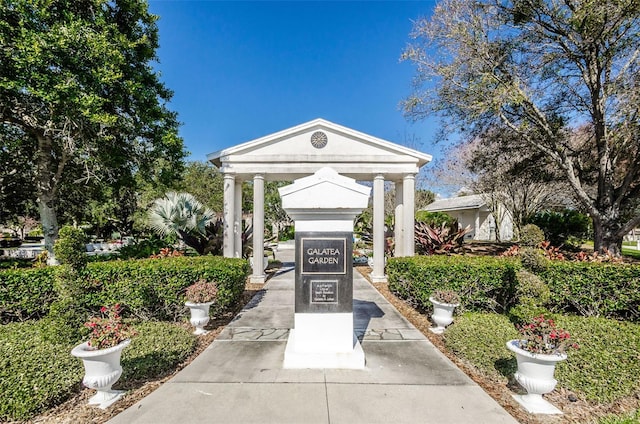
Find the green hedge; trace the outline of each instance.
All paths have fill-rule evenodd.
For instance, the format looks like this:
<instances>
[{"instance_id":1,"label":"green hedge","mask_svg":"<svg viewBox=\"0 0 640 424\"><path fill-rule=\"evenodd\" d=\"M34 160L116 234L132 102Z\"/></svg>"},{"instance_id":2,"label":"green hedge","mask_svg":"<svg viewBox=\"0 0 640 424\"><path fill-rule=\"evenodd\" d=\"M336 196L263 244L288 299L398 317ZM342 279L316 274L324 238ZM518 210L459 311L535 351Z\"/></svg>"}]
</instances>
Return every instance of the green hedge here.
<instances>
[{"instance_id":1,"label":"green hedge","mask_svg":"<svg viewBox=\"0 0 640 424\"><path fill-rule=\"evenodd\" d=\"M40 325L36 322L14 323L0 326L0 421L26 419L47 408L61 403L79 389L83 374L81 362L70 355L71 346L45 342Z\"/></svg>"},{"instance_id":2,"label":"green hedge","mask_svg":"<svg viewBox=\"0 0 640 424\"><path fill-rule=\"evenodd\" d=\"M185 313L184 300L184 289L199 279L204 279L218 282L218 300L216 307L223 309L236 303L243 293L249 270L248 261L212 256L201 256L107 262L90 264L89 269L91 274L101 286L91 303L97 306L104 304L122 303L135 315L144 319L176 320Z\"/></svg>"},{"instance_id":3,"label":"green hedge","mask_svg":"<svg viewBox=\"0 0 640 424\"><path fill-rule=\"evenodd\" d=\"M44 336L48 328L40 322L13 323L0 326L0 421L26 420L47 409L60 404L74 394L83 389L81 383L84 372L81 360L70 355L73 345L51 343ZM190 334L191 330L167 322L143 322L133 324L139 334L132 339L131 345L122 352L123 374L114 388L123 388L128 389L140 387L144 381L164 376L171 372L193 352L197 343L196 338Z\"/></svg>"},{"instance_id":4,"label":"green hedge","mask_svg":"<svg viewBox=\"0 0 640 424\"><path fill-rule=\"evenodd\" d=\"M602 263L588 263L561 261L550 261L545 269L538 271L539 276L546 282L551 291L551 308L556 311L572 312L585 316L597 316L634 321L640 321L640 266Z\"/></svg>"},{"instance_id":5,"label":"green hedge","mask_svg":"<svg viewBox=\"0 0 640 424\"><path fill-rule=\"evenodd\" d=\"M503 312L513 304L515 289L515 275L520 266L519 261L508 258L453 256L435 256L423 256L396 258L389 259L387 266L387 272L390 290L413 305L423 309L428 309L432 307L428 299L431 293L437 289L447 289L454 290L460 294L462 302L460 310L489 311Z\"/></svg>"},{"instance_id":6,"label":"green hedge","mask_svg":"<svg viewBox=\"0 0 640 424\"><path fill-rule=\"evenodd\" d=\"M53 288L54 267L45 268L20 269L0 271L0 322L5 323L13 321L21 321L43 317L48 312L50 303L55 299L56 295Z\"/></svg>"},{"instance_id":7,"label":"green hedge","mask_svg":"<svg viewBox=\"0 0 640 424\"><path fill-rule=\"evenodd\" d=\"M570 352L566 361L559 362L556 367L555 377L558 381L558 388L564 388L580 393L588 400L598 402L611 402L628 397L640 395L640 362L638 358L638 346L640 346L640 324L602 318L571 316L558 316L556 320L559 327L568 330L573 340L579 344L580 349ZM457 318L444 334L446 346L486 374L507 381L517 369L515 355L506 349L505 343L509 340L517 338L518 334L513 325L505 315L481 313L467 313Z\"/></svg>"},{"instance_id":8,"label":"green hedge","mask_svg":"<svg viewBox=\"0 0 640 424\"><path fill-rule=\"evenodd\" d=\"M462 297L462 310L503 312L514 306L517 281L514 274L522 267L516 259L489 257L443 256L434 255L390 259L387 266L389 287L393 292L413 305L426 310L432 308L427 298L436 289L455 289ZM552 293L547 306L553 311L573 313L585 316L596 316L636 322L640 320L640 266L627 264L593 263L562 261L545 261L545 265L535 270L536 274L546 283Z\"/></svg>"},{"instance_id":9,"label":"green hedge","mask_svg":"<svg viewBox=\"0 0 640 424\"><path fill-rule=\"evenodd\" d=\"M201 256L102 262L92 263L87 266L88 278L92 279L92 287L84 304L97 308L103 305L122 303L131 314L144 319L177 320L184 312L184 288L201 278L217 281L219 285L218 300L218 308L225 308L236 303L242 294L249 271L249 266L246 260L208 256ZM40 318L46 315L55 296L53 289L53 267L27 270L0 271L0 317L3 323L31 318Z\"/></svg>"},{"instance_id":10,"label":"green hedge","mask_svg":"<svg viewBox=\"0 0 640 424\"><path fill-rule=\"evenodd\" d=\"M506 382L514 373L518 369L515 359L505 346L507 341L518 338L518 332L507 316L498 314L469 312L455 318L454 323L447 328L444 334L445 345L459 357L463 358L487 375Z\"/></svg>"}]
</instances>

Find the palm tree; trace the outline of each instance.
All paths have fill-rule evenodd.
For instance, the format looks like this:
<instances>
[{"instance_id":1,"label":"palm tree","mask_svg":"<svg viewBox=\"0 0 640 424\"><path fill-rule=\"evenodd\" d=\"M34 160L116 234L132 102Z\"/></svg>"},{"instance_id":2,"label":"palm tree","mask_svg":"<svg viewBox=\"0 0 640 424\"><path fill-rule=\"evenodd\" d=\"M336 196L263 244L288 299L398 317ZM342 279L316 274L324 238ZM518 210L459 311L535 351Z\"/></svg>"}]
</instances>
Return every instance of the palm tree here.
<instances>
[{"instance_id":1,"label":"palm tree","mask_svg":"<svg viewBox=\"0 0 640 424\"><path fill-rule=\"evenodd\" d=\"M204 206L191 194L184 192L167 192L164 197L155 200L149 212L149 223L152 229L162 236L174 234L188 246L192 247L201 255L209 253L217 254L221 252L223 239L222 234L222 219L216 216L214 212Z\"/></svg>"}]
</instances>

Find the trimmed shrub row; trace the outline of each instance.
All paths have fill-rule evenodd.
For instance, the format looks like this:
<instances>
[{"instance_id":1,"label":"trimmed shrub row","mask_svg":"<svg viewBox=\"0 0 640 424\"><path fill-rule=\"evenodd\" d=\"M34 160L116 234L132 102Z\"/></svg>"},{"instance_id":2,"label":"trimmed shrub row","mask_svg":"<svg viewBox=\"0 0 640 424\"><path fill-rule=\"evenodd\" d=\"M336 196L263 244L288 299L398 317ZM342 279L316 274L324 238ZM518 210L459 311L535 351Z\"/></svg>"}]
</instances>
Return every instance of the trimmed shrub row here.
<instances>
[{"instance_id":1,"label":"trimmed shrub row","mask_svg":"<svg viewBox=\"0 0 640 424\"><path fill-rule=\"evenodd\" d=\"M0 323L5 323L15 321L21 321L43 317L48 312L50 304L55 300L56 296L53 286L54 272L54 267L19 269L0 271Z\"/></svg>"},{"instance_id":2,"label":"trimmed shrub row","mask_svg":"<svg viewBox=\"0 0 640 424\"><path fill-rule=\"evenodd\" d=\"M414 306L427 310L431 308L428 297L435 289L449 289L457 291L462 297L462 310L504 312L516 305L518 298L517 290L518 282L516 274L522 267L518 259L508 258L453 256L418 256L389 259L387 267L389 287L394 293ZM574 313L584 316L597 316L636 322L640 320L640 267L636 265L558 261L544 260L543 266L536 267L534 271L548 287L550 291L547 307L552 311Z\"/></svg>"},{"instance_id":3,"label":"trimmed shrub row","mask_svg":"<svg viewBox=\"0 0 640 424\"><path fill-rule=\"evenodd\" d=\"M25 419L53 405L60 404L79 388L82 377L82 363L70 355L71 346L47 342L44 338L44 329L36 322L14 323L0 326L0 396L0 421Z\"/></svg>"},{"instance_id":4,"label":"trimmed shrub row","mask_svg":"<svg viewBox=\"0 0 640 424\"><path fill-rule=\"evenodd\" d=\"M131 314L143 319L176 320L185 313L184 306L184 289L198 279L215 280L219 286L217 307L223 309L235 303L242 295L249 270L249 266L246 260L211 256L187 257L101 262L89 264L86 271L91 286L84 303L94 308L119 302L125 306ZM53 287L54 270L50 267L30 270L13 270L0 272L0 319L3 323L43 317L48 313L50 304L55 298Z\"/></svg>"},{"instance_id":5,"label":"trimmed shrub row","mask_svg":"<svg viewBox=\"0 0 640 424\"><path fill-rule=\"evenodd\" d=\"M25 420L55 405L59 405L74 393L80 390L83 373L82 361L70 355L72 345L51 343L44 336L49 329L40 322L11 323L0 327L0 409L0 421ZM123 373L115 388L130 389L149 379L161 377L171 372L193 352L197 343L196 338L190 334L190 330L165 322L139 322L133 324L139 334L132 339L130 347L124 350L122 356Z\"/></svg>"},{"instance_id":6,"label":"trimmed shrub row","mask_svg":"<svg viewBox=\"0 0 640 424\"><path fill-rule=\"evenodd\" d=\"M575 313L585 316L596 316L640 322L640 266L627 264L596 263L555 261L549 261L546 267L537 273L551 290L551 310Z\"/></svg>"},{"instance_id":7,"label":"trimmed shrub row","mask_svg":"<svg viewBox=\"0 0 640 424\"><path fill-rule=\"evenodd\" d=\"M640 325L636 323L622 322L605 318L566 316L559 316L556 321L559 327L566 329L580 346L578 350L572 351L567 360L557 363L555 377L559 381L559 386L580 393L589 400L599 402L612 402L622 398L636 395L640 390L640 382L637 377L640 373L640 363L637 359L637 348L640 344ZM518 338L518 334L513 325L505 315L481 313L466 313L457 317L455 323L448 328L445 337L445 343L447 347L485 373L500 380L506 380L512 377L517 368L516 359L504 346L507 340Z\"/></svg>"},{"instance_id":8,"label":"trimmed shrub row","mask_svg":"<svg viewBox=\"0 0 640 424\"><path fill-rule=\"evenodd\" d=\"M428 309L432 306L428 300L431 293L438 289L447 289L456 291L460 295L463 309L475 311L486 311L505 312L513 305L516 280L515 275L520 266L517 260L505 258L453 256L417 256L415 257L390 258L387 265L387 272L389 283L389 287L395 294L421 309Z\"/></svg>"}]
</instances>

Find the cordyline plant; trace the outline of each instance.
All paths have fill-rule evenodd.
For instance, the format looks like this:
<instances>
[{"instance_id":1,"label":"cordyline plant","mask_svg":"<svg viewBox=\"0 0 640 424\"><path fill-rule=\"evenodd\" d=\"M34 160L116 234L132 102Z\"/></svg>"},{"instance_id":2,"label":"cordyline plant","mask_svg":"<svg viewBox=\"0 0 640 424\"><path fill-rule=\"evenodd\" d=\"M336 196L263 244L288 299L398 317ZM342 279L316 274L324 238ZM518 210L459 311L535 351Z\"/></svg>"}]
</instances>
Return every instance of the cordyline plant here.
<instances>
[{"instance_id":1,"label":"cordyline plant","mask_svg":"<svg viewBox=\"0 0 640 424\"><path fill-rule=\"evenodd\" d=\"M166 247L168 248L162 248L160 249L158 254L153 254L149 256L149 258L154 259L166 258L175 257L179 257L184 256L184 252L179 250L174 249L170 247Z\"/></svg>"},{"instance_id":2,"label":"cordyline plant","mask_svg":"<svg viewBox=\"0 0 640 424\"><path fill-rule=\"evenodd\" d=\"M123 322L120 314L121 308L118 303L109 308L104 306L100 309L101 316L97 317L93 317L83 325L91 330L88 346L96 350L109 348L115 346L137 334L135 330L128 324Z\"/></svg>"},{"instance_id":3,"label":"cordyline plant","mask_svg":"<svg viewBox=\"0 0 640 424\"><path fill-rule=\"evenodd\" d=\"M505 257L517 257L520 253L520 246L516 244L517 245L513 245L503 252L502 252L500 256Z\"/></svg>"},{"instance_id":4,"label":"cordyline plant","mask_svg":"<svg viewBox=\"0 0 640 424\"><path fill-rule=\"evenodd\" d=\"M578 345L570 340L570 334L564 329L557 328L555 322L551 319L546 319L543 315L539 315L530 323L517 327L521 336L521 343L520 348L535 354L563 354L569 349L579 349Z\"/></svg>"},{"instance_id":5,"label":"cordyline plant","mask_svg":"<svg viewBox=\"0 0 640 424\"><path fill-rule=\"evenodd\" d=\"M440 289L434 291L431 296L432 299L440 303L455 305L460 303L460 298L458 294L452 290L448 290Z\"/></svg>"},{"instance_id":6,"label":"cordyline plant","mask_svg":"<svg viewBox=\"0 0 640 424\"><path fill-rule=\"evenodd\" d=\"M564 261L566 256L561 252L559 247L553 247L549 241L542 241L538 246L544 253L547 258L551 260Z\"/></svg>"},{"instance_id":7,"label":"cordyline plant","mask_svg":"<svg viewBox=\"0 0 640 424\"><path fill-rule=\"evenodd\" d=\"M449 224L443 223L438 227L433 227L425 223L420 222L416 222L415 229L416 252L420 254L443 254L456 253L461 250L465 235L471 231L471 227L460 228L457 220Z\"/></svg>"},{"instance_id":8,"label":"cordyline plant","mask_svg":"<svg viewBox=\"0 0 640 424\"><path fill-rule=\"evenodd\" d=\"M208 282L203 279L197 281L191 285L186 289L186 296L187 300L193 303L206 303L215 301L218 292L218 288L216 282Z\"/></svg>"},{"instance_id":9,"label":"cordyline plant","mask_svg":"<svg viewBox=\"0 0 640 424\"><path fill-rule=\"evenodd\" d=\"M572 259L577 262L588 262L601 263L605 262L616 263L623 263L623 257L618 257L610 253L608 250L604 249L604 253L599 254L598 252L586 253L588 252L581 251L574 255Z\"/></svg>"}]
</instances>

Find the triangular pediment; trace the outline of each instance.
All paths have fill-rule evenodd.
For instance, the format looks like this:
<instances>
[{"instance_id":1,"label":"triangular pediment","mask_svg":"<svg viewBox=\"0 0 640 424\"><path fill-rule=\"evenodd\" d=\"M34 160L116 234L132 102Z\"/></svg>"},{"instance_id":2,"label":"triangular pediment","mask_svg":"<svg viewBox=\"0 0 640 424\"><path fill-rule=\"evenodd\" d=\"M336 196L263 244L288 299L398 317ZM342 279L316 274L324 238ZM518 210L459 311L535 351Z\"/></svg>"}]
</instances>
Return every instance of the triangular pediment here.
<instances>
[{"instance_id":1,"label":"triangular pediment","mask_svg":"<svg viewBox=\"0 0 640 424\"><path fill-rule=\"evenodd\" d=\"M254 172L299 175L311 174L321 167L329 166L341 173L355 176L368 175L375 171L376 166L381 167L380 172L389 172L394 173L402 167L412 166L416 171L431 160L431 156L322 119L315 120L210 154L208 160L228 172L243 174ZM283 167L288 167L289 171L285 173Z\"/></svg>"},{"instance_id":2,"label":"triangular pediment","mask_svg":"<svg viewBox=\"0 0 640 424\"><path fill-rule=\"evenodd\" d=\"M361 208L366 208L371 188L357 183L354 179L340 175L333 169L326 167L321 169L312 175L295 180L293 184L279 188L279 192L282 199L283 209L292 208Z\"/></svg>"}]
</instances>

